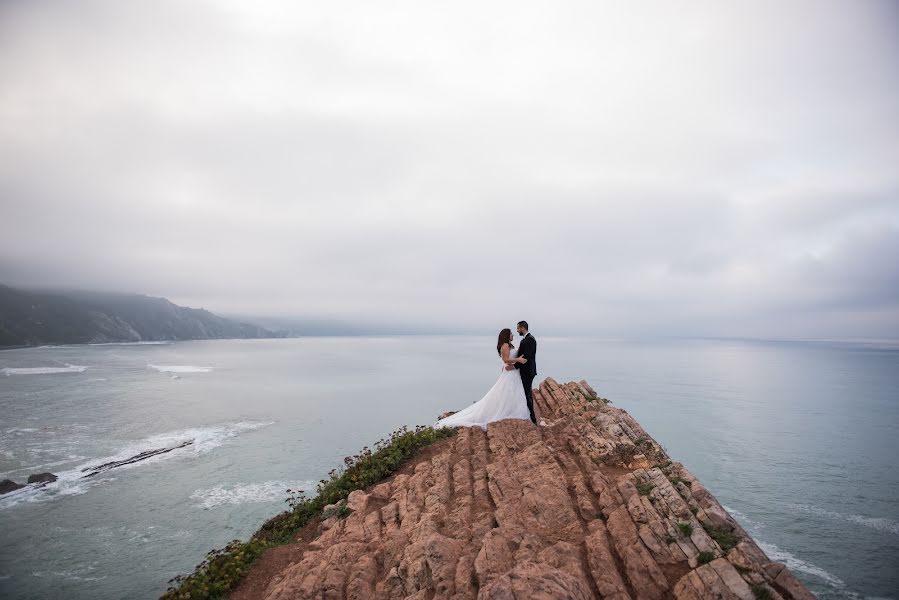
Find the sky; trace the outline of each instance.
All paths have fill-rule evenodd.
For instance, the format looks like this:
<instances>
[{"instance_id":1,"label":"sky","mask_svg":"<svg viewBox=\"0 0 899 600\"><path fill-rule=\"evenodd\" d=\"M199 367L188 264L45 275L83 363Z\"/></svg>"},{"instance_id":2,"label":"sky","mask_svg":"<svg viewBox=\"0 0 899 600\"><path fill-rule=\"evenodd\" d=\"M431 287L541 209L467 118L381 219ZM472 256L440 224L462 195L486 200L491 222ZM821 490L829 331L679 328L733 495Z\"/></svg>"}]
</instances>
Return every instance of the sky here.
<instances>
[{"instance_id":1,"label":"sky","mask_svg":"<svg viewBox=\"0 0 899 600\"><path fill-rule=\"evenodd\" d=\"M889 1L597 2L452 2L80 1L4 0L0 13L0 282L23 287L73 287L143 293L226 314L353 321L443 331L490 332L527 318L534 333L811 339L899 338L899 5Z\"/></svg>"}]
</instances>

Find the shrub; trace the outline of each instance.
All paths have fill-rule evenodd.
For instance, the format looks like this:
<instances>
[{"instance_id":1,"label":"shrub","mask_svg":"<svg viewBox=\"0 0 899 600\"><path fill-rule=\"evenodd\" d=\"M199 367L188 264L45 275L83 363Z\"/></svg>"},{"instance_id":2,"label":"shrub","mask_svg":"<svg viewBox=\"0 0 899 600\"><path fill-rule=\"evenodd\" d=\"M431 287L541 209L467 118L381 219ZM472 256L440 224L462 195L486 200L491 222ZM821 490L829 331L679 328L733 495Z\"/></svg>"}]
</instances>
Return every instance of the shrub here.
<instances>
[{"instance_id":1,"label":"shrub","mask_svg":"<svg viewBox=\"0 0 899 600\"><path fill-rule=\"evenodd\" d=\"M765 585L756 584L751 586L751 589L756 599L761 600L770 600L771 594L769 590Z\"/></svg>"},{"instance_id":2,"label":"shrub","mask_svg":"<svg viewBox=\"0 0 899 600\"><path fill-rule=\"evenodd\" d=\"M698 560L699 564L705 564L709 562L715 558L714 553L709 551L703 551L698 554Z\"/></svg>"},{"instance_id":3,"label":"shrub","mask_svg":"<svg viewBox=\"0 0 899 600\"><path fill-rule=\"evenodd\" d=\"M710 526L706 526L705 529L711 538L715 540L724 552L726 553L738 544L741 538L731 530L723 527Z\"/></svg>"},{"instance_id":4,"label":"shrub","mask_svg":"<svg viewBox=\"0 0 899 600\"><path fill-rule=\"evenodd\" d=\"M687 522L677 522L677 526L680 531L685 537L689 537L692 535L693 529L691 524Z\"/></svg>"},{"instance_id":5,"label":"shrub","mask_svg":"<svg viewBox=\"0 0 899 600\"><path fill-rule=\"evenodd\" d=\"M650 482L637 482L636 485L637 490L640 495L645 496L649 495L650 492L656 485Z\"/></svg>"}]
</instances>

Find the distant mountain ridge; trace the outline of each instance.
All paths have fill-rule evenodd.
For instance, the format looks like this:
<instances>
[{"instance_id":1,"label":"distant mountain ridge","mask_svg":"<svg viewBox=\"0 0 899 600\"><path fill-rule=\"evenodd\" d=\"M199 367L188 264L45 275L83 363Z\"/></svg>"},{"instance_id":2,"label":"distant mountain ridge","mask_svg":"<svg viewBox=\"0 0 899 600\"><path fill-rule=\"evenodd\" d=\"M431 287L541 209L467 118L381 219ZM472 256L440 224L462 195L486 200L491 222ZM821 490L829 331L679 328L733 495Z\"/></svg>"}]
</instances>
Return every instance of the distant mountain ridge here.
<instances>
[{"instance_id":1,"label":"distant mountain ridge","mask_svg":"<svg viewBox=\"0 0 899 600\"><path fill-rule=\"evenodd\" d=\"M286 337L286 333L272 331L266 328L221 317L206 310L179 306L164 298L133 294L62 290L46 291L26 290L0 285L0 346L32 346L50 344L63 344L244 338L263 338Z\"/></svg>"}]
</instances>

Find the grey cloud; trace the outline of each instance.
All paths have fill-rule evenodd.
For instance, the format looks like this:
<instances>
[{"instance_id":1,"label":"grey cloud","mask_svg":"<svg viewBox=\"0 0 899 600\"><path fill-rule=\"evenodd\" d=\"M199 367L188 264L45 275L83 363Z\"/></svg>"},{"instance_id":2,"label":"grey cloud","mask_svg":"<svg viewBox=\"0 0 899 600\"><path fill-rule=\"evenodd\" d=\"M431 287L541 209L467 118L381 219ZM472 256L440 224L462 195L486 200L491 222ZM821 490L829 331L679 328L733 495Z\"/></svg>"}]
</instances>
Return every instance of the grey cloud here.
<instances>
[{"instance_id":1,"label":"grey cloud","mask_svg":"<svg viewBox=\"0 0 899 600\"><path fill-rule=\"evenodd\" d=\"M605 2L569 5L482 3L441 8L415 3L337 7L282 4L148 2L8 3L0 7L0 196L5 225L0 245L0 281L13 284L83 286L154 294L221 312L410 323L478 331L525 316L546 331L697 335L896 337L899 333L895 257L899 239L899 56L892 3L708 3L687 9L659 3L646 12Z\"/></svg>"}]
</instances>

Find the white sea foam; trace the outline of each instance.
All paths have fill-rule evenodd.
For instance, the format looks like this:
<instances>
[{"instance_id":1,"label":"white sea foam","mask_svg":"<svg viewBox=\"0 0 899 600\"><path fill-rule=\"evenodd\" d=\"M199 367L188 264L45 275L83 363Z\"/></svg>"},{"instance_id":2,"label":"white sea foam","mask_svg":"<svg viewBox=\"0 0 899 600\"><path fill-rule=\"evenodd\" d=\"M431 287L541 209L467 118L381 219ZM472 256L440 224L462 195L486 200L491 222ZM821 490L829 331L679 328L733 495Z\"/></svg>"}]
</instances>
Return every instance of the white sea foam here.
<instances>
[{"instance_id":1,"label":"white sea foam","mask_svg":"<svg viewBox=\"0 0 899 600\"><path fill-rule=\"evenodd\" d=\"M15 375L28 375L45 374L68 373L83 372L90 367L68 364L64 367L39 367L17 368L6 367L0 370L0 372L8 376Z\"/></svg>"},{"instance_id":2,"label":"white sea foam","mask_svg":"<svg viewBox=\"0 0 899 600\"><path fill-rule=\"evenodd\" d=\"M819 578L835 588L845 589L846 585L842 580L822 568L800 559L789 552L782 549L775 545L756 539L758 545L772 560L785 563L791 570L805 573Z\"/></svg>"},{"instance_id":3,"label":"white sea foam","mask_svg":"<svg viewBox=\"0 0 899 600\"><path fill-rule=\"evenodd\" d=\"M273 422L241 421L205 427L192 428L161 433L127 444L114 454L84 462L68 470L55 473L59 477L56 481L43 484L29 484L22 488L0 496L0 509L6 509L24 502L39 502L51 500L63 496L84 494L94 486L111 482L113 478L101 475L85 479L86 469L111 462L124 460L149 450L173 447L186 441L193 440L192 444L168 452L155 455L143 460L114 468L114 470L135 468L152 463L192 456L202 455L226 443L231 439L243 433L256 430Z\"/></svg>"},{"instance_id":4,"label":"white sea foam","mask_svg":"<svg viewBox=\"0 0 899 600\"><path fill-rule=\"evenodd\" d=\"M168 373L204 373L213 371L215 367L209 366L174 365L157 365L147 364L148 368L152 368L159 372Z\"/></svg>"},{"instance_id":5,"label":"white sea foam","mask_svg":"<svg viewBox=\"0 0 899 600\"><path fill-rule=\"evenodd\" d=\"M870 517L854 514L846 514L817 507L813 505L799 504L788 504L792 508L806 512L835 519L856 523L873 529L897 535L899 535L899 522L893 520L888 518L874 517Z\"/></svg>"},{"instance_id":6,"label":"white sea foam","mask_svg":"<svg viewBox=\"0 0 899 600\"><path fill-rule=\"evenodd\" d=\"M745 526L757 544L772 560L785 563L792 571L805 573L820 579L843 595L850 598L862 598L855 592L851 591L841 579L824 569L797 557L791 553L773 544L760 539L757 534L758 530L764 529L765 524L751 519L741 512L726 506L722 505L723 508L737 518L739 522Z\"/></svg>"},{"instance_id":7,"label":"white sea foam","mask_svg":"<svg viewBox=\"0 0 899 600\"><path fill-rule=\"evenodd\" d=\"M229 486L215 486L211 488L199 489L192 493L190 498L196 501L199 506L209 509L223 505L235 505L251 503L265 503L284 500L289 496L287 489L300 489L305 490L307 496L313 496L316 484L311 481L292 482L284 481L267 481L259 483L239 483Z\"/></svg>"},{"instance_id":8,"label":"white sea foam","mask_svg":"<svg viewBox=\"0 0 899 600\"><path fill-rule=\"evenodd\" d=\"M87 345L94 346L104 346L113 345L117 346L122 345L122 346L143 345L168 345L174 343L171 341L137 341L133 342L113 342L93 343Z\"/></svg>"},{"instance_id":9,"label":"white sea foam","mask_svg":"<svg viewBox=\"0 0 899 600\"><path fill-rule=\"evenodd\" d=\"M35 577L51 577L77 581L95 581L104 579L108 577L107 575L99 576L91 575L96 569L96 562L90 565L76 565L76 568L63 571L35 571L30 574Z\"/></svg>"}]
</instances>

